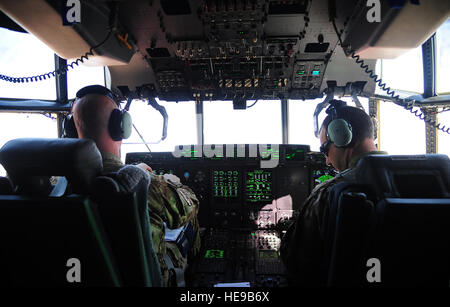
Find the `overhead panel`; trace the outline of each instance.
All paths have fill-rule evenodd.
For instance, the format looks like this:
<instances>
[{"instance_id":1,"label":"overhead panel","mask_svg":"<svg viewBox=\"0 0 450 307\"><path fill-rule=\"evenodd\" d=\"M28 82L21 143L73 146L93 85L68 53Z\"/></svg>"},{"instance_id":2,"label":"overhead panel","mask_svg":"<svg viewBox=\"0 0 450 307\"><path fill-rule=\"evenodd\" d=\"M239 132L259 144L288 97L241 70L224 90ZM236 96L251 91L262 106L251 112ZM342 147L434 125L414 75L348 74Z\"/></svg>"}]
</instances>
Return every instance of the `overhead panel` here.
<instances>
[{"instance_id":1,"label":"overhead panel","mask_svg":"<svg viewBox=\"0 0 450 307\"><path fill-rule=\"evenodd\" d=\"M167 100L207 99L218 100L241 100L293 98L306 99L322 97L321 86L328 62L338 38L332 34L332 28L328 20L326 1L316 1L315 4L308 0L277 1L259 0L214 0L192 1L177 1L179 7L173 9L168 1L139 2L125 2L120 5L121 20L135 34L140 54L151 66L155 81L155 89L159 98ZM310 16L311 11L320 12L317 17ZM113 73L113 84L117 86L127 85L115 83ZM309 28L312 23L316 29ZM130 87L140 85L131 83Z\"/></svg>"}]
</instances>

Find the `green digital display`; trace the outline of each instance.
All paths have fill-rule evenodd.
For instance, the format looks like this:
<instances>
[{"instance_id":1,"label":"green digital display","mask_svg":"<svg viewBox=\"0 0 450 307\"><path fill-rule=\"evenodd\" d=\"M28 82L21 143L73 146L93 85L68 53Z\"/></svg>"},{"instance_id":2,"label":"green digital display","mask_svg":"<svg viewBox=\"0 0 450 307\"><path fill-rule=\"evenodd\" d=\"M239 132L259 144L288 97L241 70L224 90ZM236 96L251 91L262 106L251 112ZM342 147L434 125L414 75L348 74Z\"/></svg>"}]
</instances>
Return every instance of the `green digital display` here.
<instances>
[{"instance_id":1,"label":"green digital display","mask_svg":"<svg viewBox=\"0 0 450 307\"><path fill-rule=\"evenodd\" d=\"M223 259L224 257L224 250L206 250L205 257L207 259Z\"/></svg>"},{"instance_id":2,"label":"green digital display","mask_svg":"<svg viewBox=\"0 0 450 307\"><path fill-rule=\"evenodd\" d=\"M326 174L327 175L323 175L317 178L317 180L321 182L322 183L329 180L333 178L333 176Z\"/></svg>"},{"instance_id":3,"label":"green digital display","mask_svg":"<svg viewBox=\"0 0 450 307\"><path fill-rule=\"evenodd\" d=\"M328 169L323 169L319 170L315 170L313 173L315 184L320 184L329 180L335 177L335 176L334 172Z\"/></svg>"},{"instance_id":4,"label":"green digital display","mask_svg":"<svg viewBox=\"0 0 450 307\"><path fill-rule=\"evenodd\" d=\"M305 70L301 70L297 72L297 75L304 75L305 74Z\"/></svg>"},{"instance_id":5,"label":"green digital display","mask_svg":"<svg viewBox=\"0 0 450 307\"><path fill-rule=\"evenodd\" d=\"M260 169L246 172L246 202L271 202L273 198L272 191L272 172L265 170Z\"/></svg>"},{"instance_id":6,"label":"green digital display","mask_svg":"<svg viewBox=\"0 0 450 307\"><path fill-rule=\"evenodd\" d=\"M286 160L295 161L304 161L305 159L305 152L303 149L292 147L286 147L286 151L285 156Z\"/></svg>"},{"instance_id":7,"label":"green digital display","mask_svg":"<svg viewBox=\"0 0 450 307\"><path fill-rule=\"evenodd\" d=\"M238 197L239 185L239 170L213 170L213 196L217 198L234 198Z\"/></svg>"}]
</instances>

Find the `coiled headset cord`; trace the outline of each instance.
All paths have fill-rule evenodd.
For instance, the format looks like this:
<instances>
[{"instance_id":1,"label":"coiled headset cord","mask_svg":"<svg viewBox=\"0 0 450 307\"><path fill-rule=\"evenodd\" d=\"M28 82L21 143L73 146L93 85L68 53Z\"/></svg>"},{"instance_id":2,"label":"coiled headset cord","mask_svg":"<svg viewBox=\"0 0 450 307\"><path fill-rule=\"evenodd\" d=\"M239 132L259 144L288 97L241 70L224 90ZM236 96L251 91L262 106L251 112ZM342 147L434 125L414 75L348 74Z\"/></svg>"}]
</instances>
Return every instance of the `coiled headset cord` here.
<instances>
[{"instance_id":1,"label":"coiled headset cord","mask_svg":"<svg viewBox=\"0 0 450 307\"><path fill-rule=\"evenodd\" d=\"M48 73L35 76L27 77L12 77L0 74L0 79L8 82L17 83L25 83L29 82L46 80L48 78L54 77L58 74L62 74L67 73L69 69L73 69L76 64L77 67L80 63L84 63L84 61L89 59L89 56L94 56L94 50L98 48L104 44L110 37L114 29L115 28L111 27L105 39L95 46L91 47L90 50L83 55L79 58L64 67L61 68Z\"/></svg>"},{"instance_id":2,"label":"coiled headset cord","mask_svg":"<svg viewBox=\"0 0 450 307\"><path fill-rule=\"evenodd\" d=\"M382 83L382 79L378 77L360 57L360 56L355 53L355 50L350 50L350 55L355 61L363 69L365 73L369 75L380 88L387 93L387 95L393 98L397 104L401 106L417 117L422 120L427 124L432 126L441 131L445 133L450 134L450 127L446 129L446 126L436 122L434 119L429 117L422 112L418 109L413 111L414 103L408 103L403 99L399 98L399 95L393 90L384 83ZM335 22L335 18L331 17L332 24L339 40L339 42L345 53L345 48L349 46L344 46L342 40L341 35L338 30Z\"/></svg>"}]
</instances>

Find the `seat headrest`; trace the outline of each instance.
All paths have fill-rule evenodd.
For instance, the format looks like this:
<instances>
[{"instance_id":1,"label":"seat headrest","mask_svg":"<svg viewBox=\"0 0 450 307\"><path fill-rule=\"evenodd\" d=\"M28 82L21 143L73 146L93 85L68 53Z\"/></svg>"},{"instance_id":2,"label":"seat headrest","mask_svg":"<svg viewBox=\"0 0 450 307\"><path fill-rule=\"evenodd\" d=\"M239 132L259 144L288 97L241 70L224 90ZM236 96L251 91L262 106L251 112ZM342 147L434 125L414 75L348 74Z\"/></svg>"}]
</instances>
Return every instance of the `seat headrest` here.
<instances>
[{"instance_id":1,"label":"seat headrest","mask_svg":"<svg viewBox=\"0 0 450 307\"><path fill-rule=\"evenodd\" d=\"M0 162L4 167L13 183L18 186L40 181L47 176L65 176L67 179L72 189L76 193L83 193L88 192L90 187L96 176L100 174L103 168L101 155L94 142L89 139L64 139L56 138L52 139L38 138L21 138L8 141L0 150Z\"/></svg>"},{"instance_id":2,"label":"seat headrest","mask_svg":"<svg viewBox=\"0 0 450 307\"><path fill-rule=\"evenodd\" d=\"M450 196L450 160L448 156L441 154L427 154L425 155L369 155L364 157L358 162L356 170L356 180L361 183L367 183L374 187L377 194L389 197L416 198L444 198Z\"/></svg>"}]
</instances>

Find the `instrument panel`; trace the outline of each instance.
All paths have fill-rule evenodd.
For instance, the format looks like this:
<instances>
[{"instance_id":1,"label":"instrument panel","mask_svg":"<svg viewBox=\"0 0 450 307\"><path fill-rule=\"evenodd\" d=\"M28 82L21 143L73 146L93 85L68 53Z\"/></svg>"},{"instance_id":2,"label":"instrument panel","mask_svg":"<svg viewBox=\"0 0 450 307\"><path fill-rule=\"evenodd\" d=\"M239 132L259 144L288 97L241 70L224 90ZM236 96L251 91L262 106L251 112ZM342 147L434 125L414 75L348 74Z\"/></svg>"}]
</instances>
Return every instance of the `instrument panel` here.
<instances>
[{"instance_id":1,"label":"instrument panel","mask_svg":"<svg viewBox=\"0 0 450 307\"><path fill-rule=\"evenodd\" d=\"M337 38L329 21L326 1L293 0L289 1L263 0L179 0L176 7L168 1L143 1L139 3L124 2L120 4L120 19L135 36L139 52L151 69L151 83L156 94L160 99L170 101L197 100L234 100L238 106L241 101L261 99L313 99L321 97L326 69L337 42ZM116 87L128 85L117 83Z\"/></svg>"},{"instance_id":2,"label":"instrument panel","mask_svg":"<svg viewBox=\"0 0 450 307\"><path fill-rule=\"evenodd\" d=\"M127 164L144 162L151 166L156 174L172 173L179 177L182 183L190 187L196 194L200 201L199 222L202 229L202 248L195 265L191 265L190 279L186 281L193 286L212 286L219 283L238 282L247 281L253 286L286 286L284 269L279 252L281 237L294 213L307 197L314 186L332 175L325 167L325 162L321 154L311 153L308 145L235 145L225 144L223 145L187 145L177 147L174 152L128 153L126 157Z\"/></svg>"}]
</instances>

